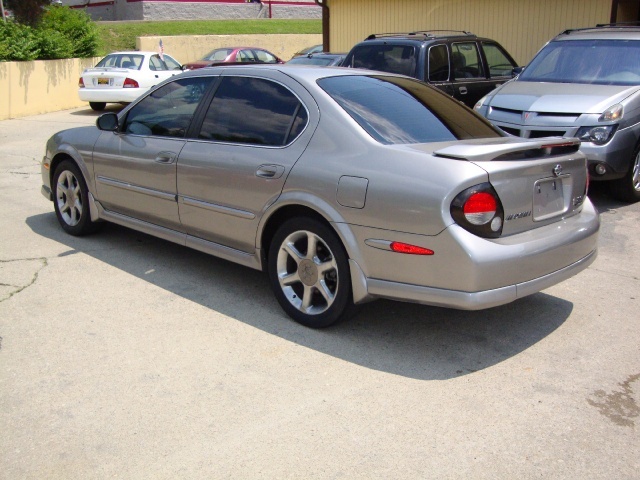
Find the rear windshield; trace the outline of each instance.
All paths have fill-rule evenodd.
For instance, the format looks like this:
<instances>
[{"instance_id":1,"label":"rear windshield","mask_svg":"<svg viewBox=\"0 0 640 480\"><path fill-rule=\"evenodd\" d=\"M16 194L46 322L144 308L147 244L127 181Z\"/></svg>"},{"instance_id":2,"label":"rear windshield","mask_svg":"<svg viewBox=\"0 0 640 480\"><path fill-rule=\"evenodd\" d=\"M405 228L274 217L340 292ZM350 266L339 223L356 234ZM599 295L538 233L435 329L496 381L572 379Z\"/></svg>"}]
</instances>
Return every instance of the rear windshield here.
<instances>
[{"instance_id":1,"label":"rear windshield","mask_svg":"<svg viewBox=\"0 0 640 480\"><path fill-rule=\"evenodd\" d=\"M141 66L144 60L144 56L140 54L122 53L124 54L112 54L108 55L98 62L97 67L129 68L130 69L140 69Z\"/></svg>"},{"instance_id":2,"label":"rear windshield","mask_svg":"<svg viewBox=\"0 0 640 480\"><path fill-rule=\"evenodd\" d=\"M415 76L416 70L418 52L416 47L404 45L364 45L353 48L348 61L348 67L368 69L411 76Z\"/></svg>"},{"instance_id":3,"label":"rear windshield","mask_svg":"<svg viewBox=\"0 0 640 480\"><path fill-rule=\"evenodd\" d=\"M380 76L338 76L318 80L318 84L376 140L384 144L401 144L424 143L467 139L500 137L504 136L485 120L441 92L421 82L408 78Z\"/></svg>"},{"instance_id":4,"label":"rear windshield","mask_svg":"<svg viewBox=\"0 0 640 480\"><path fill-rule=\"evenodd\" d=\"M532 61L518 78L522 81L529 81L563 83L576 83L625 86L640 84L640 40L575 40L573 41L557 41L549 43Z\"/></svg>"}]
</instances>

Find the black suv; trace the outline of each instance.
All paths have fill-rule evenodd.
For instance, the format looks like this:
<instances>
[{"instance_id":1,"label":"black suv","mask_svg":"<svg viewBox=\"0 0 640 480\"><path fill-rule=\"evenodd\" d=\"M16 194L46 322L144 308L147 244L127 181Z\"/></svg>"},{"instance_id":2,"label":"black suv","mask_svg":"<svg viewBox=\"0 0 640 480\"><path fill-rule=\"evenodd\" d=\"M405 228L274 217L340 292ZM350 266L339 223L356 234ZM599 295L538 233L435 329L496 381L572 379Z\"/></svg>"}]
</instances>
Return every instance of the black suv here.
<instances>
[{"instance_id":1,"label":"black suv","mask_svg":"<svg viewBox=\"0 0 640 480\"><path fill-rule=\"evenodd\" d=\"M469 32L439 31L421 31L405 34L373 34L354 46L348 54L342 66L347 67L362 68L407 75L429 83L471 107L482 97L497 86L512 78L517 64L505 49L495 41L485 38L481 38Z\"/></svg>"}]
</instances>

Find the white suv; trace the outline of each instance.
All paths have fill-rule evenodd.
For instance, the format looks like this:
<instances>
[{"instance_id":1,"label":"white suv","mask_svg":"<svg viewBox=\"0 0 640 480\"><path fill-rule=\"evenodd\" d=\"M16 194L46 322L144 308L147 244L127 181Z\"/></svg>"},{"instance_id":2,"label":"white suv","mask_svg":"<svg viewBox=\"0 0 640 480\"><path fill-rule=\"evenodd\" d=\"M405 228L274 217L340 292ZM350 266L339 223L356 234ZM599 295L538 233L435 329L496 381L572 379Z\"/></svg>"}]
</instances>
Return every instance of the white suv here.
<instances>
[{"instance_id":1,"label":"white suv","mask_svg":"<svg viewBox=\"0 0 640 480\"><path fill-rule=\"evenodd\" d=\"M581 151L587 156L591 180L610 180L612 195L622 201L635 202L640 200L640 25L611 24L582 29L564 31L544 46L517 78L495 89L477 102L474 109L508 134L528 138L553 136L576 137L582 141Z\"/></svg>"}]
</instances>

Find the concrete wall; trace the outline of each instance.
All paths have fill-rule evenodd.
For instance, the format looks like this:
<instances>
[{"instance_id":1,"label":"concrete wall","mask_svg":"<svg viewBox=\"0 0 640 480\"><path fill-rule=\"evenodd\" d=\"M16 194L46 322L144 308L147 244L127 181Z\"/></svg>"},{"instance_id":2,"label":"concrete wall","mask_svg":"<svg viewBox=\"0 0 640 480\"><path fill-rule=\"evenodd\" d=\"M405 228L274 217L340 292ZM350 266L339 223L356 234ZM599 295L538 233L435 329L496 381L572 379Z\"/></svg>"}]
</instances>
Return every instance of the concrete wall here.
<instances>
[{"instance_id":1,"label":"concrete wall","mask_svg":"<svg viewBox=\"0 0 640 480\"><path fill-rule=\"evenodd\" d=\"M95 64L100 59L66 59L62 60L34 61L30 62L0 62L0 120L44 113L78 107L86 104L78 99L78 79L84 69Z\"/></svg>"},{"instance_id":2,"label":"concrete wall","mask_svg":"<svg viewBox=\"0 0 640 480\"><path fill-rule=\"evenodd\" d=\"M157 51L160 39L162 38L165 53L169 54L182 63L186 63L200 58L210 51L216 48L235 46L258 46L270 51L285 61L290 59L294 53L306 47L322 43L322 34L297 35L293 34L267 34L263 35L218 35L196 36L171 36L161 37L149 36L136 38L136 49L143 51Z\"/></svg>"},{"instance_id":3,"label":"concrete wall","mask_svg":"<svg viewBox=\"0 0 640 480\"><path fill-rule=\"evenodd\" d=\"M88 106L86 102L81 102L78 97L78 80L83 70L98 63L99 58L91 59L74 59L22 62L0 62L0 120L38 114L84 106ZM260 35L176 37L163 37L164 51L184 63L199 58L217 46L241 45L258 45L271 51L287 61L296 51L308 46L321 43L323 37L319 35ZM156 51L160 37L144 37L137 40L138 49Z\"/></svg>"}]
</instances>

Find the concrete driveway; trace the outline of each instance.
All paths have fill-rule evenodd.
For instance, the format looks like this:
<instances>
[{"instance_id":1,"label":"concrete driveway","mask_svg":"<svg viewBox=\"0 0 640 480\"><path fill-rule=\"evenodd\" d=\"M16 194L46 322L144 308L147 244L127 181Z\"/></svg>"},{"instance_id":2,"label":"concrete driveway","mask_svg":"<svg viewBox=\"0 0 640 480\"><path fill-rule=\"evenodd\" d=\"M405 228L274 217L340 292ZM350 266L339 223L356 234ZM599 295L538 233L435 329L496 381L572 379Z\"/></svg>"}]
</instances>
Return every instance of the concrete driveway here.
<instances>
[{"instance_id":1,"label":"concrete driveway","mask_svg":"<svg viewBox=\"0 0 640 480\"><path fill-rule=\"evenodd\" d=\"M599 257L589 269L562 284L509 305L479 312L464 312L386 301L368 304L356 319L323 331L309 330L289 320L277 305L264 274L111 224L94 236L74 239L58 227L51 203L42 198L39 164L47 137L60 129L94 123L97 115L85 108L0 122L0 479L262 479L480 479L485 478L640 479L640 205L617 204L595 185L590 194L603 215Z\"/></svg>"}]
</instances>

